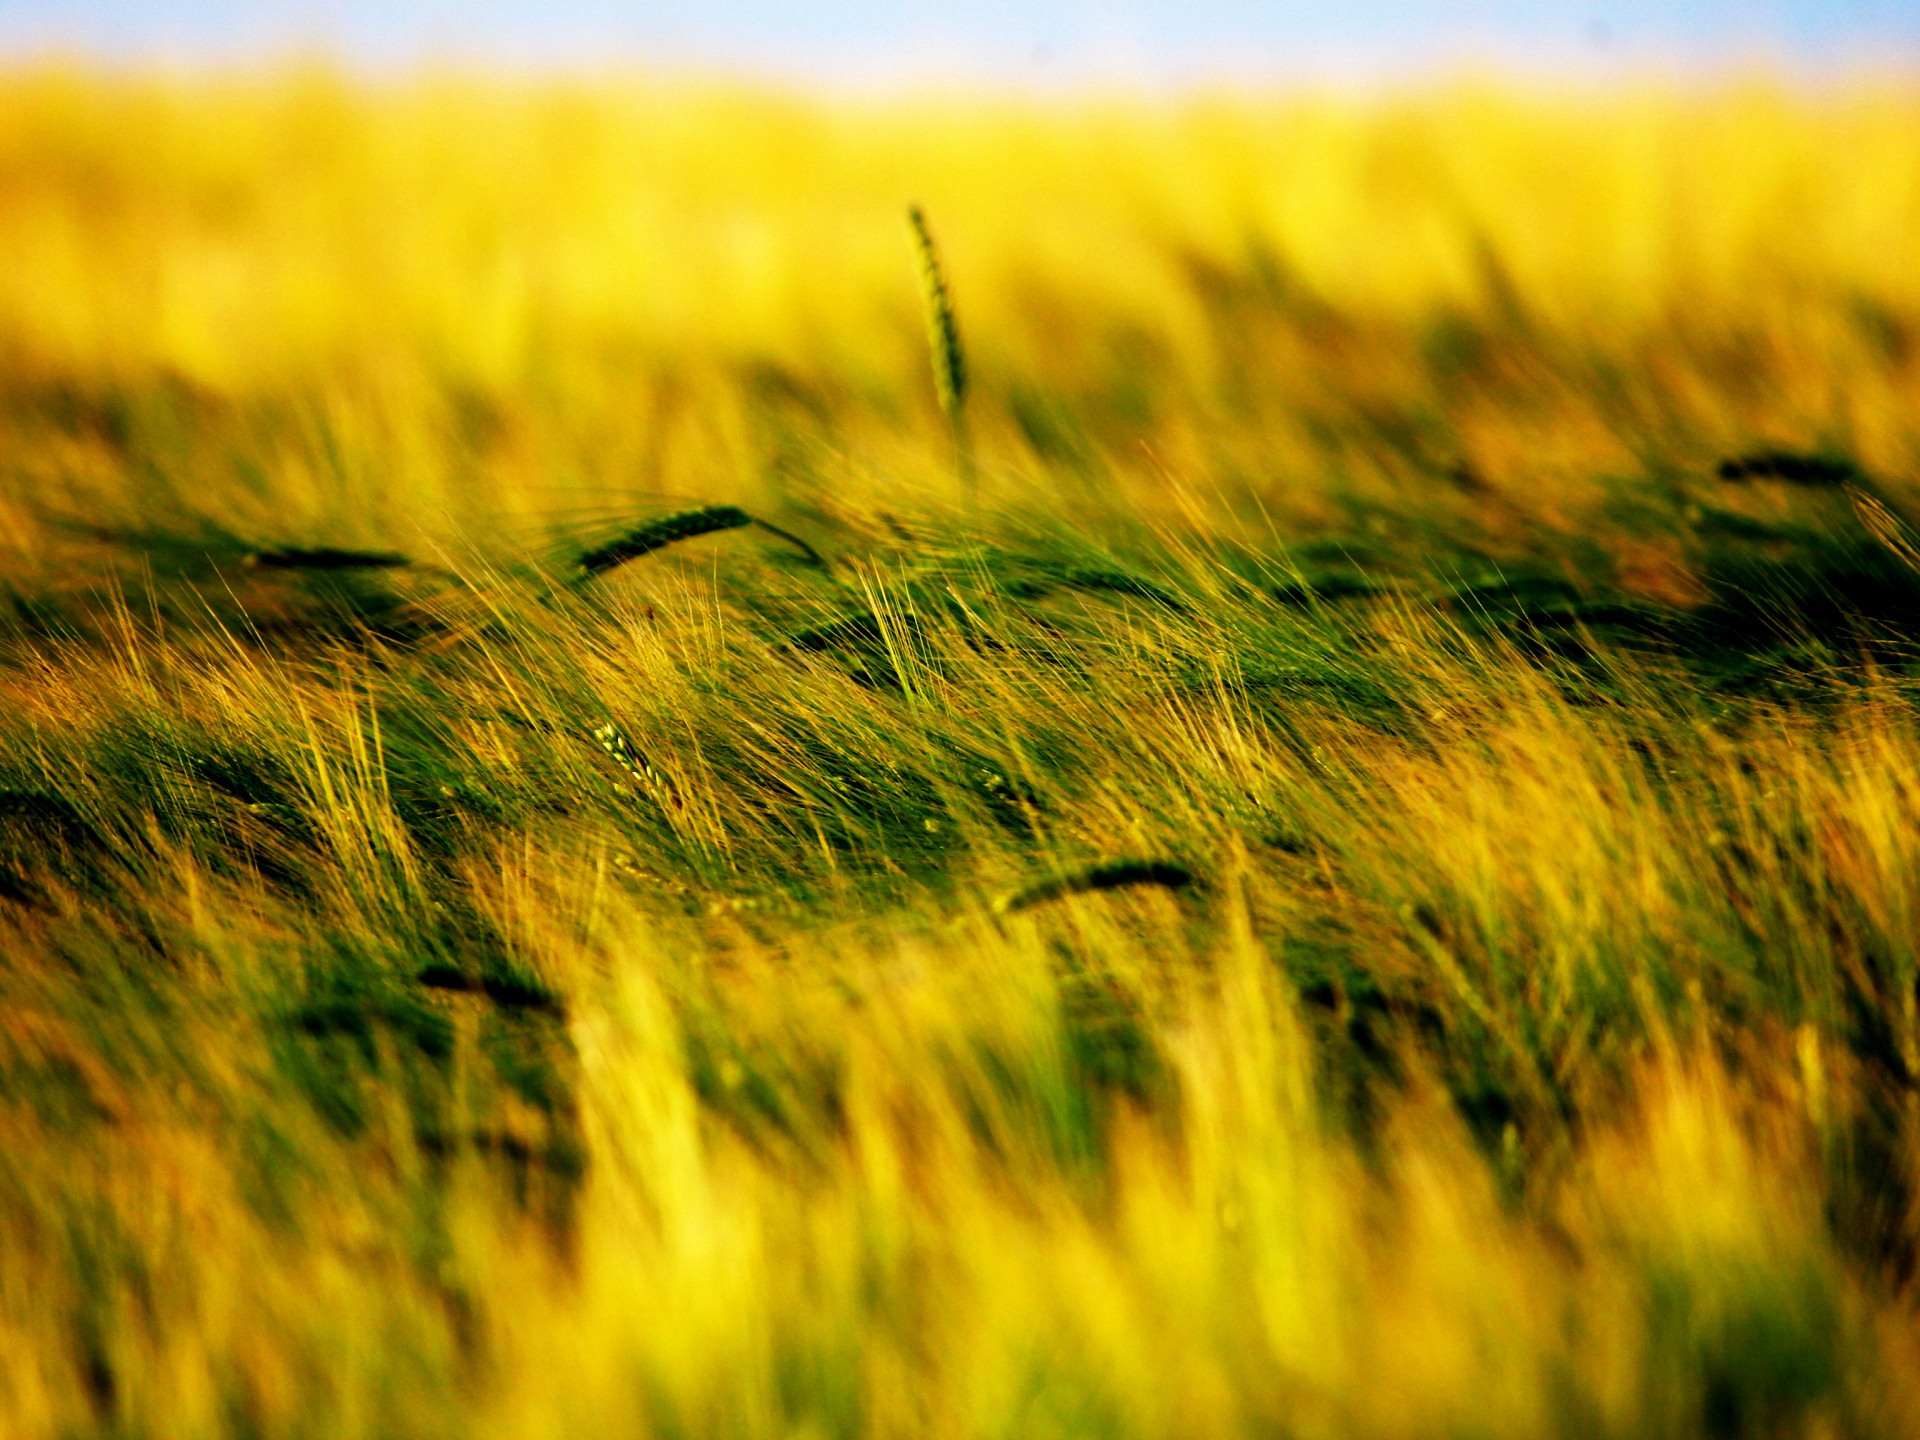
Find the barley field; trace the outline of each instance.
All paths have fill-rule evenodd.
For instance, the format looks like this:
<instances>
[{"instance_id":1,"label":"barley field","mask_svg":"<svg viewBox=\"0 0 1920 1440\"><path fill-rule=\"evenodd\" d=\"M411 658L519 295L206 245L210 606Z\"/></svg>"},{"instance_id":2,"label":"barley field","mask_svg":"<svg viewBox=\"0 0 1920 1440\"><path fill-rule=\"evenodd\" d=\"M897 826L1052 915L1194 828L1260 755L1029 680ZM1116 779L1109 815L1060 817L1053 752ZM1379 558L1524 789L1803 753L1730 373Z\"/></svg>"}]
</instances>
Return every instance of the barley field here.
<instances>
[{"instance_id":1,"label":"barley field","mask_svg":"<svg viewBox=\"0 0 1920 1440\"><path fill-rule=\"evenodd\" d=\"M317 68L164 78L16 65L0 81L0 1425L6 1437L673 1437L1231 1437L1642 1440L1916 1436L1920 1418L1920 87L1739 82L1562 91L1486 82L1354 97L842 100L646 79L349 78Z\"/></svg>"}]
</instances>

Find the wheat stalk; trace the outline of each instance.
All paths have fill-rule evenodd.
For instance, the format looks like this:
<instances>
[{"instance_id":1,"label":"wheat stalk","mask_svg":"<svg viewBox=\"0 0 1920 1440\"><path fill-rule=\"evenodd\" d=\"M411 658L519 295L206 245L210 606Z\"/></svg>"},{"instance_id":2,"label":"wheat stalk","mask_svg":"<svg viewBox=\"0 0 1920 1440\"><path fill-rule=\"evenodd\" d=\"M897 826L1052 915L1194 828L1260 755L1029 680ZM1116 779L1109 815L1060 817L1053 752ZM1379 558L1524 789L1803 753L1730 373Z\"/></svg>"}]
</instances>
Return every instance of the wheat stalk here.
<instances>
[{"instance_id":1,"label":"wheat stalk","mask_svg":"<svg viewBox=\"0 0 1920 1440\"><path fill-rule=\"evenodd\" d=\"M670 779L655 768L634 746L626 733L612 722L593 729L592 736L601 748L647 793L676 810L684 809L684 802L677 788Z\"/></svg>"},{"instance_id":2,"label":"wheat stalk","mask_svg":"<svg viewBox=\"0 0 1920 1440\"><path fill-rule=\"evenodd\" d=\"M963 483L971 493L976 479L965 409L969 377L952 296L936 244L922 208L916 204L908 208L908 218L920 262L929 339L937 395L953 434L957 467Z\"/></svg>"}]
</instances>

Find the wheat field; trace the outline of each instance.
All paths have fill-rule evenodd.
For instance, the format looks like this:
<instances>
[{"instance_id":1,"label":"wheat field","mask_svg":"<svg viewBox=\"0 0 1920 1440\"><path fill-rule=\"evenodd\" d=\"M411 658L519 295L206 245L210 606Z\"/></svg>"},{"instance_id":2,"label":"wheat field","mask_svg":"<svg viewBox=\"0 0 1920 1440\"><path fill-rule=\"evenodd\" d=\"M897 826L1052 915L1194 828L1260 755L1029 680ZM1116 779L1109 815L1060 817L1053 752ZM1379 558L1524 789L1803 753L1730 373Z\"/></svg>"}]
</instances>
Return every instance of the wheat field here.
<instances>
[{"instance_id":1,"label":"wheat field","mask_svg":"<svg viewBox=\"0 0 1920 1440\"><path fill-rule=\"evenodd\" d=\"M1439 86L1379 97L840 100L652 79L348 78L321 68L168 78L17 65L0 86L0 1435L38 1437L1217 1437L1709 1440L1920 1435L1920 93L1910 85Z\"/></svg>"}]
</instances>

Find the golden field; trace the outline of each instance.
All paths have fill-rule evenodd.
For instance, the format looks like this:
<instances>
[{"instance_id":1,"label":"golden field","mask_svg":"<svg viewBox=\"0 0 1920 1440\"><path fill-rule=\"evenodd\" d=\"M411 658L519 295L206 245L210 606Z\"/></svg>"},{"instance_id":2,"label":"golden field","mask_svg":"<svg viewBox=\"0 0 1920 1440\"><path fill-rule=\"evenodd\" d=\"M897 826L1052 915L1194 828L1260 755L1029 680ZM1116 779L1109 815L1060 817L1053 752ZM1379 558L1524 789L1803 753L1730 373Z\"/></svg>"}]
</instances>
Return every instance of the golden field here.
<instances>
[{"instance_id":1,"label":"golden field","mask_svg":"<svg viewBox=\"0 0 1920 1440\"><path fill-rule=\"evenodd\" d=\"M0 79L0 1435L27 1437L1908 1437L1920 1420L1920 91L1891 82L1795 91L1768 82L1557 93L1489 82L1376 98L838 100L633 80L347 79L319 70L165 80L40 68ZM965 459L938 400L905 209L917 201L940 244L966 350Z\"/></svg>"}]
</instances>

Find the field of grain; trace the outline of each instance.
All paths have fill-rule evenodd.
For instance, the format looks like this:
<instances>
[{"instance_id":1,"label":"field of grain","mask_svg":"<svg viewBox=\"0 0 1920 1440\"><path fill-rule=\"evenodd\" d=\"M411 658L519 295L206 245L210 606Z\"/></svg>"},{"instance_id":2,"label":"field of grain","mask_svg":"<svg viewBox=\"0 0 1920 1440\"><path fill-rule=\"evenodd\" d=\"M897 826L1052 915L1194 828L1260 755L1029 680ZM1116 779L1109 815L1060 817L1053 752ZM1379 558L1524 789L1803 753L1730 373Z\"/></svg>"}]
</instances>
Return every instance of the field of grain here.
<instances>
[{"instance_id":1,"label":"field of grain","mask_svg":"<svg viewBox=\"0 0 1920 1440\"><path fill-rule=\"evenodd\" d=\"M1435 87L1394 98L849 101L631 80L344 79L320 70L170 79L27 68L0 75L0 1429L9 1438L1216 1437L1713 1440L1920 1435L1920 89ZM958 341L928 327L912 203L940 254Z\"/></svg>"}]
</instances>

